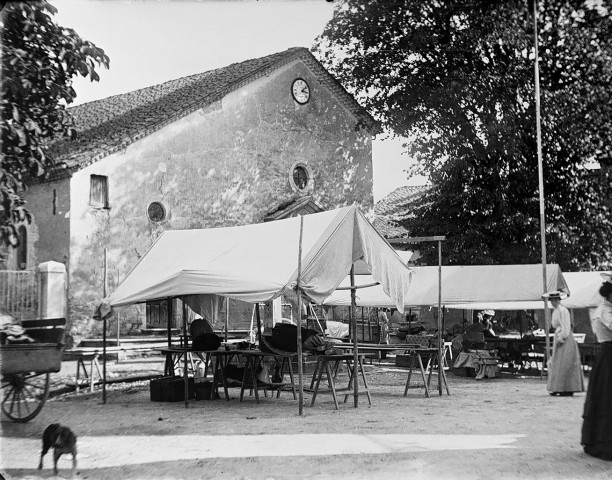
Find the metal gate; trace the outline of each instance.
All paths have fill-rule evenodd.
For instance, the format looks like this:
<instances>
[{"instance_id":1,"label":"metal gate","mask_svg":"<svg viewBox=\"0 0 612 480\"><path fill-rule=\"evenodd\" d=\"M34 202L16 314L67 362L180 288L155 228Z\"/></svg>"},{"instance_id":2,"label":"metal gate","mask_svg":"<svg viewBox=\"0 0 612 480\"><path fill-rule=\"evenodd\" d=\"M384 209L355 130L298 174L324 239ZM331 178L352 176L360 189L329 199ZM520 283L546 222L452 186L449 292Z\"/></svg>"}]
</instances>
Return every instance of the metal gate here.
<instances>
[{"instance_id":1,"label":"metal gate","mask_svg":"<svg viewBox=\"0 0 612 480\"><path fill-rule=\"evenodd\" d=\"M38 310L38 292L39 288L38 284L37 271L35 270L16 271L12 270L0 270L0 312L21 320L28 319L36 319Z\"/></svg>"}]
</instances>

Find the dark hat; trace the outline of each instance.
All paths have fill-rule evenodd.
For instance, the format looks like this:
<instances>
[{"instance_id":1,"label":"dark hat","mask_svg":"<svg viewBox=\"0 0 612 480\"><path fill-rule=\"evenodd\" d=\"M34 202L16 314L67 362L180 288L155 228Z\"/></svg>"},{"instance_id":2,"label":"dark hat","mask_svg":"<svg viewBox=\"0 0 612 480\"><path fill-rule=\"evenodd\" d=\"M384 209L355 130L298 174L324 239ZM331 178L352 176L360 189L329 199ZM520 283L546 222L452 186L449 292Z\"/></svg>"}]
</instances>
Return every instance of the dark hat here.
<instances>
[{"instance_id":1,"label":"dark hat","mask_svg":"<svg viewBox=\"0 0 612 480\"><path fill-rule=\"evenodd\" d=\"M565 292L561 291L552 291L546 293L542 295L542 297L549 300L556 299L563 299L567 298L567 294Z\"/></svg>"}]
</instances>

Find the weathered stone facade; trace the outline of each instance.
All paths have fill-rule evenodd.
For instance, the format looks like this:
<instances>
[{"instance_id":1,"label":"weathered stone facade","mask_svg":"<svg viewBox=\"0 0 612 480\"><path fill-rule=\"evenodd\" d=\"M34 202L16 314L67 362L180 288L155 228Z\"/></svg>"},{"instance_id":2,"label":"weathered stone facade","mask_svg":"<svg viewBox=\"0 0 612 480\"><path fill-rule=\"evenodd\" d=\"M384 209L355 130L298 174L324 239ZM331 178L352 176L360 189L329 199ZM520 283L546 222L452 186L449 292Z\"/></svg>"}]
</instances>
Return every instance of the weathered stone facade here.
<instances>
[{"instance_id":1,"label":"weathered stone facade","mask_svg":"<svg viewBox=\"0 0 612 480\"><path fill-rule=\"evenodd\" d=\"M372 133L335 93L307 63L298 58L230 91L220 99L190 113L135 141L127 141L123 148L74 171L71 177L32 186L27 193L28 204L35 218L32 232L36 261L51 260L67 263L69 279L69 331L73 337L83 337L96 327L91 314L103 295L105 248L107 252L109 293L129 271L163 230L221 227L263 222L268 214L307 195L327 209L356 204L367 210L372 207ZM91 175L106 177L108 184L108 206L90 205ZM304 106L297 103L291 95L291 82L300 76L310 84L311 98ZM166 220L156 223L147 218L147 209L151 202L161 202L166 209ZM303 165L309 175L308 185L300 190L291 179L295 165ZM121 313L126 328L142 317L143 308L132 307Z\"/></svg>"}]
</instances>

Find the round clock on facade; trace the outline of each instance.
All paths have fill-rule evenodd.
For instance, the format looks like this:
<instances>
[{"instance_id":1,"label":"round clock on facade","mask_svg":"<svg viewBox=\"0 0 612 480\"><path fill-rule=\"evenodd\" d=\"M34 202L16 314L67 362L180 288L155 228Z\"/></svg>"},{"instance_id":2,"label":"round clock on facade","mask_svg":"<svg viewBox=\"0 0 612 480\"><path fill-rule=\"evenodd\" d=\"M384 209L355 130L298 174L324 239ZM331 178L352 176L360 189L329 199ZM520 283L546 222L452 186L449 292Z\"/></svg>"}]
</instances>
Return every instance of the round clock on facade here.
<instances>
[{"instance_id":1,"label":"round clock on facade","mask_svg":"<svg viewBox=\"0 0 612 480\"><path fill-rule=\"evenodd\" d=\"M308 84L303 78L298 78L293 81L291 90L293 98L300 104L305 104L309 101L310 97L310 89Z\"/></svg>"}]
</instances>

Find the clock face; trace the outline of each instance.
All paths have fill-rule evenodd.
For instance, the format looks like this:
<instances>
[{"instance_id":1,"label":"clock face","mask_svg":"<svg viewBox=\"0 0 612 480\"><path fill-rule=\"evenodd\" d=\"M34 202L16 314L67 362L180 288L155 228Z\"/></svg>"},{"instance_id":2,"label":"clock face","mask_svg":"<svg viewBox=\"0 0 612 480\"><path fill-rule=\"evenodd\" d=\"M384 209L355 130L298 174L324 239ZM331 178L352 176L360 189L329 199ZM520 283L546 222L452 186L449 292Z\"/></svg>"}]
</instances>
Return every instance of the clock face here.
<instances>
[{"instance_id":1,"label":"clock face","mask_svg":"<svg viewBox=\"0 0 612 480\"><path fill-rule=\"evenodd\" d=\"M309 86L305 80L300 78L298 78L292 82L292 94L294 99L300 104L305 104L309 101L310 95L310 91Z\"/></svg>"}]
</instances>

